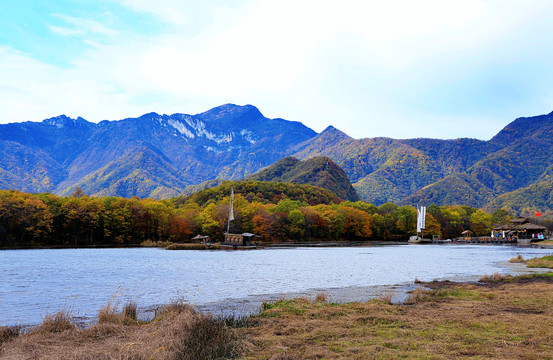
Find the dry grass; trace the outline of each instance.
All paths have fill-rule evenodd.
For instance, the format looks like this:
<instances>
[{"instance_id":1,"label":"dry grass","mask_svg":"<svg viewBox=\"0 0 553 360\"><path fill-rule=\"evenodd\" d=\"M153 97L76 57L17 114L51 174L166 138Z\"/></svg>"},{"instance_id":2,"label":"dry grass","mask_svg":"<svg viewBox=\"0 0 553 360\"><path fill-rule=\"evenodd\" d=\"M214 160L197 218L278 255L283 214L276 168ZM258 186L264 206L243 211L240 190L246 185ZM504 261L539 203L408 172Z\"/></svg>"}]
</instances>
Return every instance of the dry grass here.
<instances>
[{"instance_id":1,"label":"dry grass","mask_svg":"<svg viewBox=\"0 0 553 360\"><path fill-rule=\"evenodd\" d=\"M19 331L15 328L11 327L0 327L0 346L5 342L19 335Z\"/></svg>"},{"instance_id":2,"label":"dry grass","mask_svg":"<svg viewBox=\"0 0 553 360\"><path fill-rule=\"evenodd\" d=\"M362 303L336 304L323 301L323 295L313 301L303 298L265 303L260 314L247 320L221 319L201 314L185 303L179 302L163 308L151 322L130 324L120 319L133 318L133 303L119 313L109 306L103 309L98 323L82 330L66 322L67 314L46 317L44 323L28 334L18 334L14 329L0 328L0 358L9 360L30 359L223 359L229 358L286 360L313 359L451 359L468 358L491 359L542 359L553 358L553 273L515 277L505 276L486 283L462 284L447 282L426 283L412 292L409 303L398 305L379 300Z\"/></svg>"},{"instance_id":3,"label":"dry grass","mask_svg":"<svg viewBox=\"0 0 553 360\"><path fill-rule=\"evenodd\" d=\"M410 304L419 303L417 302L427 301L429 298L430 291L421 286L420 286L411 292L407 300L406 299L406 303Z\"/></svg>"},{"instance_id":4,"label":"dry grass","mask_svg":"<svg viewBox=\"0 0 553 360\"><path fill-rule=\"evenodd\" d=\"M550 256L546 256L539 258L531 259L526 261L526 265L529 267L536 268L553 268L553 255L548 255Z\"/></svg>"},{"instance_id":5,"label":"dry grass","mask_svg":"<svg viewBox=\"0 0 553 360\"><path fill-rule=\"evenodd\" d=\"M164 308L156 318L149 323L128 325L126 321L133 312L132 306L126 306L121 313L115 312L112 306L107 306L99 312L99 322L85 329L80 329L75 327L65 328L61 325L60 316L54 316L29 334L14 335L2 330L4 340L0 344L0 358L8 360L33 359L54 359L58 360L73 359L201 359L234 358L241 350L242 343L236 332L226 326L224 321L198 313L190 306L179 303ZM59 325L52 326L53 322Z\"/></svg>"},{"instance_id":6,"label":"dry grass","mask_svg":"<svg viewBox=\"0 0 553 360\"><path fill-rule=\"evenodd\" d=\"M212 245L193 243L174 243L164 248L167 250L219 250L220 248L220 243L216 243Z\"/></svg>"},{"instance_id":7,"label":"dry grass","mask_svg":"<svg viewBox=\"0 0 553 360\"><path fill-rule=\"evenodd\" d=\"M384 294L379 297L378 300L379 301L386 304L392 304L393 302L392 303L393 294L387 293L389 294Z\"/></svg>"},{"instance_id":8,"label":"dry grass","mask_svg":"<svg viewBox=\"0 0 553 360\"><path fill-rule=\"evenodd\" d=\"M172 244L172 242L168 241L159 241L145 240L147 241L143 241L140 245L142 247L157 247L164 248Z\"/></svg>"},{"instance_id":9,"label":"dry grass","mask_svg":"<svg viewBox=\"0 0 553 360\"><path fill-rule=\"evenodd\" d=\"M506 277L498 273L495 273L491 275L485 275L481 277L479 281L481 282L490 283L503 281L505 278Z\"/></svg>"},{"instance_id":10,"label":"dry grass","mask_svg":"<svg viewBox=\"0 0 553 360\"><path fill-rule=\"evenodd\" d=\"M525 261L523 257L520 254L516 257L514 257L509 260L510 263L524 263Z\"/></svg>"},{"instance_id":11,"label":"dry grass","mask_svg":"<svg viewBox=\"0 0 553 360\"><path fill-rule=\"evenodd\" d=\"M77 328L73 322L71 313L65 310L56 312L55 314L47 314L43 320L42 324L36 327L31 331L34 333L60 333L72 329Z\"/></svg>"},{"instance_id":12,"label":"dry grass","mask_svg":"<svg viewBox=\"0 0 553 360\"><path fill-rule=\"evenodd\" d=\"M317 293L315 297L315 302L324 303L328 302L328 295L325 293Z\"/></svg>"},{"instance_id":13,"label":"dry grass","mask_svg":"<svg viewBox=\"0 0 553 360\"><path fill-rule=\"evenodd\" d=\"M474 284L434 283L425 284L430 290L414 290L421 296L421 300L407 305L393 305L378 301L345 304L311 303L304 299L282 300L266 308L258 317L257 326L239 330L244 332L249 345L244 359L454 359L465 358L500 359L548 359L553 353L553 306L553 277L524 277L518 281Z\"/></svg>"}]
</instances>

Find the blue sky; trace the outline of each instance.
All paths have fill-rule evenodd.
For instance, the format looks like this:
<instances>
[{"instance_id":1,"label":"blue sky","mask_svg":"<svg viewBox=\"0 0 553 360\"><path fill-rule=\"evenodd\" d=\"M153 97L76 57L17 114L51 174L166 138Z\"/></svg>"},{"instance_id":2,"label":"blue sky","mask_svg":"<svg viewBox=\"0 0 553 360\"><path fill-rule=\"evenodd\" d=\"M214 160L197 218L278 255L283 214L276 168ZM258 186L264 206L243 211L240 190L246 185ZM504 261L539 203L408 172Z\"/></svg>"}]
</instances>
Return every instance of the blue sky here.
<instances>
[{"instance_id":1,"label":"blue sky","mask_svg":"<svg viewBox=\"0 0 553 360\"><path fill-rule=\"evenodd\" d=\"M62 114L74 117L81 116L90 121L115 120L150 112L195 114L224 103L256 105L266 117L300 121L319 132L331 124L356 138L382 136L397 138L427 137L440 138L470 137L488 139L516 117L537 115L553 111L553 45L553 1L464 0L378 1L249 1L245 0L200 2L163 0L152 1L144 0L18 0L0 4L0 122L37 121Z\"/></svg>"}]
</instances>

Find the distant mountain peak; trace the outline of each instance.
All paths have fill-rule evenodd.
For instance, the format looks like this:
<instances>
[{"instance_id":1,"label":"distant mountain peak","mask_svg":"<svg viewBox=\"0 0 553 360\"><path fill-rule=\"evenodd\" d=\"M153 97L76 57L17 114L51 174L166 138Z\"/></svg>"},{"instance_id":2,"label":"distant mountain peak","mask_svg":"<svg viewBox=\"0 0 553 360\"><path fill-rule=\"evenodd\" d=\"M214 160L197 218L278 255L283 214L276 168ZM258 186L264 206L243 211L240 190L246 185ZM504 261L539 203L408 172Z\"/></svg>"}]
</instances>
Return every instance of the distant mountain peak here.
<instances>
[{"instance_id":1,"label":"distant mountain peak","mask_svg":"<svg viewBox=\"0 0 553 360\"><path fill-rule=\"evenodd\" d=\"M55 126L59 128L65 127L78 126L86 125L91 123L79 116L77 119L74 119L69 117L64 114L58 116L43 120L43 123L49 125Z\"/></svg>"},{"instance_id":2,"label":"distant mountain peak","mask_svg":"<svg viewBox=\"0 0 553 360\"><path fill-rule=\"evenodd\" d=\"M237 105L228 103L211 109L203 113L196 115L201 119L208 122L218 122L223 119L227 122L248 122L256 120L260 118L264 118L263 114L253 105Z\"/></svg>"},{"instance_id":3,"label":"distant mountain peak","mask_svg":"<svg viewBox=\"0 0 553 360\"><path fill-rule=\"evenodd\" d=\"M351 137L345 133L331 125L330 125L321 132L318 136L319 137L332 137L336 138L337 137L345 139L351 139Z\"/></svg>"}]
</instances>

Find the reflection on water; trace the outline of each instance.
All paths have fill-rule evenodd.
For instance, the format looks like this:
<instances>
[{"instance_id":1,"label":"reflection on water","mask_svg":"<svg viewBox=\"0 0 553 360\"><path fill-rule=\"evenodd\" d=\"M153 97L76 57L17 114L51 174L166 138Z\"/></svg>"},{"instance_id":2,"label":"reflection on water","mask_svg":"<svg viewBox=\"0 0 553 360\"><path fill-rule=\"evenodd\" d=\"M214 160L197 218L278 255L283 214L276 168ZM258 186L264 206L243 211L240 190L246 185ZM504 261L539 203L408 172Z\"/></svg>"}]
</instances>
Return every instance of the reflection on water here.
<instances>
[{"instance_id":1,"label":"reflection on water","mask_svg":"<svg viewBox=\"0 0 553 360\"><path fill-rule=\"evenodd\" d=\"M413 246L395 246L266 249L251 251L169 251L147 248L119 249L10 250L0 252L0 325L31 324L40 322L46 313L52 313L64 308L72 310L75 316L91 318L111 300L121 303L134 300L140 307L145 308L181 299L200 306L210 304L238 303L253 297L273 298L279 294L298 293L327 289L346 289L353 294L358 289L377 286L412 283L415 278L424 281L436 279L475 280L484 274L512 272L512 267L505 266L504 262L520 254L526 259L551 253L551 250L505 246L459 245L435 245ZM349 298L342 292L343 300Z\"/></svg>"}]
</instances>

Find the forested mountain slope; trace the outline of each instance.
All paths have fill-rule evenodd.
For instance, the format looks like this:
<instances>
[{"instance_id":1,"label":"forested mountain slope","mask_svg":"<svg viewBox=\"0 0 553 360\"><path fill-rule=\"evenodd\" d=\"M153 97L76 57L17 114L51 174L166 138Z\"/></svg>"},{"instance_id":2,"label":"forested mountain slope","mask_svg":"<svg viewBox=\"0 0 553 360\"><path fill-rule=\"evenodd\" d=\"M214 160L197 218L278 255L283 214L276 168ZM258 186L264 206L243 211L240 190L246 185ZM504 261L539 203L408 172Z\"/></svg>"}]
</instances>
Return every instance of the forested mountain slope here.
<instances>
[{"instance_id":1,"label":"forested mountain slope","mask_svg":"<svg viewBox=\"0 0 553 360\"><path fill-rule=\"evenodd\" d=\"M344 169L361 198L378 205L390 201L402 204L433 203L440 205L459 204L482 207L501 195L522 189L547 179L552 174L553 154L553 118L552 114L516 119L489 141L470 139L441 140L437 139L412 139L400 140L381 138L353 139L331 126L314 138L299 145L294 155L300 159L307 159L314 156L328 156ZM535 202L544 203L543 196L536 196ZM544 192L526 191L525 194L541 194ZM534 202L531 198L524 201L530 204Z\"/></svg>"},{"instance_id":2,"label":"forested mountain slope","mask_svg":"<svg viewBox=\"0 0 553 360\"><path fill-rule=\"evenodd\" d=\"M70 193L77 185L87 194L153 197L169 197L181 193L187 185L200 183L213 178L240 179L290 154L294 146L317 135L314 131L300 123L281 119L267 119L252 105L241 106L226 104L197 115L176 114L163 116L152 112L139 117L115 121L103 121L97 124L91 123L81 118L73 119L63 116L40 121L0 125L0 187L6 189L18 189L33 192L52 192L60 194Z\"/></svg>"},{"instance_id":3,"label":"forested mountain slope","mask_svg":"<svg viewBox=\"0 0 553 360\"><path fill-rule=\"evenodd\" d=\"M326 157L316 157L301 161L293 157L286 157L272 165L254 174L247 177L246 180L268 181L307 184L330 190L344 200L357 201L360 199L344 171L330 159Z\"/></svg>"},{"instance_id":4,"label":"forested mountain slope","mask_svg":"<svg viewBox=\"0 0 553 360\"><path fill-rule=\"evenodd\" d=\"M341 167L361 199L379 205L388 202L403 204L432 203L439 205L463 204L475 207L525 209L536 207L552 208L549 190L553 171L553 114L519 118L509 124L489 141L470 139L407 139L375 138L355 139L331 126L318 134L301 123L279 119L267 119L256 107L226 104L197 115L176 114L170 115L149 114L117 121L105 121L95 124L81 118L73 119L61 116L42 121L0 125L0 188L37 192L71 193L78 185L86 194L168 198L203 188L205 184L216 185L226 179L243 179L288 156L293 156L301 161L285 159L256 175L259 180L311 183L330 189L343 198L355 199L354 191L348 188ZM332 171L324 171L325 164L330 164ZM331 160L305 160L323 157Z\"/></svg>"}]
</instances>

